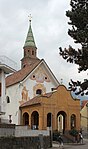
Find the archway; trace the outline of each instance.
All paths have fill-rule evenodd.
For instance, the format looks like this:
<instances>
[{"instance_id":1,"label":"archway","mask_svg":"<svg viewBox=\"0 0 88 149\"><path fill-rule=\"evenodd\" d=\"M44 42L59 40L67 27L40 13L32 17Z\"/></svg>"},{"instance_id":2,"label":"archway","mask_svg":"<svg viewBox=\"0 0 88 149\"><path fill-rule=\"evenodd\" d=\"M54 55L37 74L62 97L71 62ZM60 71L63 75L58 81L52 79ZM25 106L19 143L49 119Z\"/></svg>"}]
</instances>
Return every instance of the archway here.
<instances>
[{"instance_id":1,"label":"archway","mask_svg":"<svg viewBox=\"0 0 88 149\"><path fill-rule=\"evenodd\" d=\"M23 115L23 125L29 125L29 115L26 111Z\"/></svg>"},{"instance_id":2,"label":"archway","mask_svg":"<svg viewBox=\"0 0 88 149\"><path fill-rule=\"evenodd\" d=\"M57 118L57 128L59 132L64 133L66 128L67 122L67 116L65 112L64 111L60 111L59 113L58 111Z\"/></svg>"},{"instance_id":3,"label":"archway","mask_svg":"<svg viewBox=\"0 0 88 149\"><path fill-rule=\"evenodd\" d=\"M48 113L47 116L47 127L51 127L52 125L52 113Z\"/></svg>"},{"instance_id":4,"label":"archway","mask_svg":"<svg viewBox=\"0 0 88 149\"><path fill-rule=\"evenodd\" d=\"M39 115L37 111L34 111L31 116L31 128L34 129L38 129L39 123Z\"/></svg>"},{"instance_id":5,"label":"archway","mask_svg":"<svg viewBox=\"0 0 88 149\"><path fill-rule=\"evenodd\" d=\"M70 121L71 127L71 129L76 128L76 118L75 114L72 114L71 117Z\"/></svg>"}]
</instances>

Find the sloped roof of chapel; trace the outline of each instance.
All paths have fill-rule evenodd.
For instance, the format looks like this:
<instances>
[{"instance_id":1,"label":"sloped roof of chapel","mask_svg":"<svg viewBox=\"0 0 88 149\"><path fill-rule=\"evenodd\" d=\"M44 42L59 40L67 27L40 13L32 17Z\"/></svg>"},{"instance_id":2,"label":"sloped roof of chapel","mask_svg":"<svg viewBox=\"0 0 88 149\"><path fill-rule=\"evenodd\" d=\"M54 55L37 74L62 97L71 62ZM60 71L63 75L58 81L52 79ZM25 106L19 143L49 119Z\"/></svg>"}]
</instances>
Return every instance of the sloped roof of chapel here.
<instances>
[{"instance_id":1,"label":"sloped roof of chapel","mask_svg":"<svg viewBox=\"0 0 88 149\"><path fill-rule=\"evenodd\" d=\"M48 97L52 96L53 92L49 92L51 93L47 93L43 95L40 95L36 96L28 101L22 104L20 107L24 107L33 105L40 104L44 101L41 100L41 97L45 97L50 98Z\"/></svg>"},{"instance_id":2,"label":"sloped roof of chapel","mask_svg":"<svg viewBox=\"0 0 88 149\"><path fill-rule=\"evenodd\" d=\"M6 87L8 87L15 84L23 81L31 72L43 62L46 66L53 77L54 79L57 83L58 86L59 84L59 82L58 81L48 66L44 60L45 59L41 59L41 60L31 65L27 65L18 71L6 77Z\"/></svg>"},{"instance_id":3,"label":"sloped roof of chapel","mask_svg":"<svg viewBox=\"0 0 88 149\"><path fill-rule=\"evenodd\" d=\"M35 63L31 65L27 65L18 71L6 77L6 87L13 85L22 81L36 68L34 67L38 67L36 66L43 60L39 60L41 61Z\"/></svg>"}]
</instances>

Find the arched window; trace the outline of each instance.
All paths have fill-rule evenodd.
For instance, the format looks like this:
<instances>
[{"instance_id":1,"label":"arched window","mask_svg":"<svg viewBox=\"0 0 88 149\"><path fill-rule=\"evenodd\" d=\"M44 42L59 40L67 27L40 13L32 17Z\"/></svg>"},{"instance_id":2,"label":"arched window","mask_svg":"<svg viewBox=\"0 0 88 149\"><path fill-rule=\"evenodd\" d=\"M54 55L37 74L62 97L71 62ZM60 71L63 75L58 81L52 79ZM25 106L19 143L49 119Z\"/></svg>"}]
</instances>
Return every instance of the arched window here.
<instances>
[{"instance_id":1,"label":"arched window","mask_svg":"<svg viewBox=\"0 0 88 149\"><path fill-rule=\"evenodd\" d=\"M47 127L51 127L52 123L51 125L52 121L52 115L53 114L49 113L47 115Z\"/></svg>"},{"instance_id":2,"label":"arched window","mask_svg":"<svg viewBox=\"0 0 88 149\"><path fill-rule=\"evenodd\" d=\"M32 55L34 55L34 51L32 51Z\"/></svg>"},{"instance_id":3,"label":"arched window","mask_svg":"<svg viewBox=\"0 0 88 149\"><path fill-rule=\"evenodd\" d=\"M42 94L42 90L41 89L37 89L36 92L36 94L41 95Z\"/></svg>"},{"instance_id":4,"label":"arched window","mask_svg":"<svg viewBox=\"0 0 88 149\"><path fill-rule=\"evenodd\" d=\"M9 102L10 104L10 99L8 95L6 98L8 104Z\"/></svg>"},{"instance_id":5,"label":"arched window","mask_svg":"<svg viewBox=\"0 0 88 149\"><path fill-rule=\"evenodd\" d=\"M76 126L76 117L73 113L71 116L71 129L75 128Z\"/></svg>"}]
</instances>

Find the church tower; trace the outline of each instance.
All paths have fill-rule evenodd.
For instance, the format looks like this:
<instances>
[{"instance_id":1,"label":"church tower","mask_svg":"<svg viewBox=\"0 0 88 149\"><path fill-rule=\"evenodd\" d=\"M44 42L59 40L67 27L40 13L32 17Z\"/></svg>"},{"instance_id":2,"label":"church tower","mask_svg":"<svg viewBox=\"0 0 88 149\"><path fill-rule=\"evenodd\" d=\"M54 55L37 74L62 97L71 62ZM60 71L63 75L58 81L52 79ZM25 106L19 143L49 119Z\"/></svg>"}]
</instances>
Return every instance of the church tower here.
<instances>
[{"instance_id":1,"label":"church tower","mask_svg":"<svg viewBox=\"0 0 88 149\"><path fill-rule=\"evenodd\" d=\"M24 50L24 56L21 60L21 68L25 67L27 65L31 65L41 60L37 58L37 48L35 43L33 34L31 24L31 17L29 21L30 22L28 31L25 43L23 48Z\"/></svg>"}]
</instances>

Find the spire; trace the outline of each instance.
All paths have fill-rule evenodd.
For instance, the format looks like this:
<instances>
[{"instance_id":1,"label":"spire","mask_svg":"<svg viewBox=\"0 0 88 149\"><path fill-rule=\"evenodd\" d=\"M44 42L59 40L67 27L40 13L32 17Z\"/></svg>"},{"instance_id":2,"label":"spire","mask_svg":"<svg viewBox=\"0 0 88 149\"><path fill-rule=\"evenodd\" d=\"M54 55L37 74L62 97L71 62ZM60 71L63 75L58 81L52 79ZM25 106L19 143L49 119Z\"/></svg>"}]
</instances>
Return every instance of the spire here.
<instances>
[{"instance_id":1,"label":"spire","mask_svg":"<svg viewBox=\"0 0 88 149\"><path fill-rule=\"evenodd\" d=\"M32 30L31 25L31 15L30 15L29 19L30 25L29 23L29 28L26 39L23 49L24 49L24 56L21 60L21 66L22 68L26 66L26 65L30 65L35 63L41 60L37 58L37 47L36 47L34 39Z\"/></svg>"},{"instance_id":2,"label":"spire","mask_svg":"<svg viewBox=\"0 0 88 149\"><path fill-rule=\"evenodd\" d=\"M36 44L35 43L33 34L31 26L31 20L32 18L30 14L29 19L30 25L29 23L29 28L26 39L24 46L24 48L27 47L35 47L36 49Z\"/></svg>"}]
</instances>

